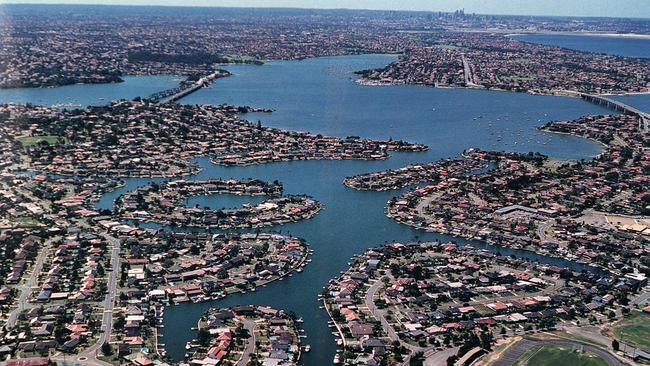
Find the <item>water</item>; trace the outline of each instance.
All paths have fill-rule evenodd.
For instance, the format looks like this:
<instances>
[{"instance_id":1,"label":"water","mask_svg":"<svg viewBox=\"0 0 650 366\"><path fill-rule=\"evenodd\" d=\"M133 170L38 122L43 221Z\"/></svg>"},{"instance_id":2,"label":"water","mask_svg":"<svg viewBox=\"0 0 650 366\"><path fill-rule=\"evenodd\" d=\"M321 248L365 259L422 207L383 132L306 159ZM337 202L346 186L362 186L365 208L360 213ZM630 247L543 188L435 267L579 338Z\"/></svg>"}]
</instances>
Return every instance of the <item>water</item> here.
<instances>
[{"instance_id":1,"label":"water","mask_svg":"<svg viewBox=\"0 0 650 366\"><path fill-rule=\"evenodd\" d=\"M351 71L384 65L393 60L395 56L381 55L322 58L289 62L273 62L263 66L236 65L227 67L235 76L218 80L211 88L202 89L183 99L183 103L223 103L274 108L274 113L250 114L243 117L253 121L261 120L264 125L294 130L308 131L343 137L351 135L380 139L397 138L429 144L431 152L406 157L407 160L428 161L456 155L468 147L503 150L537 151L562 158L579 158L597 153L595 145L584 140L568 136L552 136L534 129L545 121L575 117L597 111L602 114L608 111L574 99L561 97L536 96L520 93L459 89L439 89L407 85L379 87L359 86L352 81L355 77ZM390 163L401 164L404 160L393 159Z\"/></svg>"},{"instance_id":2,"label":"water","mask_svg":"<svg viewBox=\"0 0 650 366\"><path fill-rule=\"evenodd\" d=\"M325 204L325 209L313 219L271 229L305 238L314 250L313 262L306 267L304 272L243 295L235 295L219 301L197 304L186 303L167 309L165 314L165 342L172 357L180 360L185 352L183 344L195 334L189 329L204 311L211 307L224 307L242 304L261 304L294 311L305 319L304 327L308 336L306 342L312 345L312 350L303 360L305 365L320 365L330 363L335 347L327 325L327 314L318 308L317 295L329 279L346 269L348 261L353 254L362 252L369 247L392 241L433 240L454 240L450 237L416 231L409 227L398 224L384 215L384 204L396 192L362 192L349 189L341 184L341 179L345 176L384 168L386 162L338 161L315 162L311 161L287 162L247 167L221 167L210 165L207 158L198 160L205 169L195 179L205 179L215 176L245 178L252 176L270 180L277 179L285 183L286 194L308 193ZM526 252L504 249L499 250L504 254L513 254L539 260L548 260L543 257ZM551 263L581 269L585 267L552 258ZM480 247L488 247L479 243L473 244ZM173 336L166 332L173 329Z\"/></svg>"},{"instance_id":3,"label":"water","mask_svg":"<svg viewBox=\"0 0 650 366\"><path fill-rule=\"evenodd\" d=\"M611 98L622 102L645 112L650 113L650 94L633 94L635 95L612 96Z\"/></svg>"},{"instance_id":4,"label":"water","mask_svg":"<svg viewBox=\"0 0 650 366\"><path fill-rule=\"evenodd\" d=\"M650 58L650 39L644 38L632 38L605 36L579 35L557 35L535 34L524 34L522 35L514 35L512 38L522 41L542 44L582 51L607 54L627 57L644 58Z\"/></svg>"},{"instance_id":5,"label":"water","mask_svg":"<svg viewBox=\"0 0 650 366\"><path fill-rule=\"evenodd\" d=\"M344 176L399 167L409 163L432 161L457 155L468 147L503 150L538 151L560 158L578 159L591 157L600 152L600 146L583 139L539 132L535 128L548 120L573 118L590 113L609 113L604 109L576 99L501 92L457 89L437 89L415 86L369 87L355 85L352 71L384 65L393 60L391 55L360 56L325 58L288 62L272 62L263 66L240 65L227 67L235 76L218 80L210 89L203 89L183 99L184 103L224 103L274 108L272 114L252 114L244 117L271 126L341 136L358 135L363 137L404 139L429 144L430 151L422 153L399 153L384 161L308 161L276 163L247 167L222 167L211 165L206 157L198 160L204 168L194 179L223 178L254 178L283 181L286 194L308 194L323 202L325 209L313 219L270 229L305 238L315 251L312 263L301 273L257 291L210 303L178 305L166 310L165 329L173 329L173 336L166 335L163 340L171 357L178 360L185 354L184 343L194 335L190 328L207 308L240 304L263 304L294 311L305 320L304 327L313 351L303 356L305 365L320 365L330 363L336 347L327 324L327 314L319 308L317 297L329 280L345 269L351 256L384 242L440 239L447 241L453 238L418 231L396 223L385 216L385 203L399 192L358 192L341 185ZM580 269L585 268L565 261L540 257L527 252L500 249L501 253L518 255ZM206 197L195 197L192 202L201 205L219 204Z\"/></svg>"},{"instance_id":6,"label":"water","mask_svg":"<svg viewBox=\"0 0 650 366\"><path fill-rule=\"evenodd\" d=\"M315 252L310 263L303 272L252 293L231 296L223 300L199 304L187 303L169 308L165 313L164 341L171 357L178 360L183 358L185 342L194 336L191 328L206 308L246 304L262 304L293 311L305 319L306 343L312 344L312 352L303 355L305 365L323 365L331 362L336 346L327 324L327 315L319 306L317 295L327 283L345 269L351 256L385 242L441 239L447 241L454 238L418 231L390 220L384 214L386 201L403 191L361 192L346 188L341 182L346 176L398 167L415 162L427 162L458 155L468 147L528 152L537 151L559 158L586 159L600 153L600 146L584 139L536 131L536 127L549 120L574 118L591 113L610 113L604 109L578 99L529 95L504 92L455 89L437 89L415 86L369 87L355 85L352 71L385 65L393 60L393 56L366 55L270 63L264 66L228 66L234 77L217 80L211 88L201 90L183 99L184 103L225 103L275 108L272 114L254 114L245 116L254 121L258 119L265 125L341 136L358 135L363 137L404 139L429 144L430 150L423 153L393 153L390 159L382 161L308 161L286 162L244 167L213 166L205 156L196 160L205 169L190 179L231 178L256 178L284 182L286 194L307 194L324 203L324 210L312 219L269 229L305 238ZM218 195L193 197L187 204L213 207L236 206L251 199ZM111 209L116 196L152 181L152 179L127 179L124 187L103 196L96 206ZM493 250L579 269L586 267L558 259L545 258L531 253L489 247ZM78 87L78 94L69 94L70 99L82 99L85 93ZM141 79L136 87L146 87L147 82ZM115 94L106 88L106 99ZM480 243L471 243L479 247L488 247Z\"/></svg>"},{"instance_id":7,"label":"water","mask_svg":"<svg viewBox=\"0 0 650 366\"><path fill-rule=\"evenodd\" d=\"M29 103L48 106L59 104L70 104L83 106L94 105L104 105L112 100L121 99L132 99L138 96L146 97L155 92L178 86L178 78L174 76L125 76L122 83L98 84L76 84L53 88L34 88L0 89L0 103L13 103L22 104Z\"/></svg>"}]
</instances>

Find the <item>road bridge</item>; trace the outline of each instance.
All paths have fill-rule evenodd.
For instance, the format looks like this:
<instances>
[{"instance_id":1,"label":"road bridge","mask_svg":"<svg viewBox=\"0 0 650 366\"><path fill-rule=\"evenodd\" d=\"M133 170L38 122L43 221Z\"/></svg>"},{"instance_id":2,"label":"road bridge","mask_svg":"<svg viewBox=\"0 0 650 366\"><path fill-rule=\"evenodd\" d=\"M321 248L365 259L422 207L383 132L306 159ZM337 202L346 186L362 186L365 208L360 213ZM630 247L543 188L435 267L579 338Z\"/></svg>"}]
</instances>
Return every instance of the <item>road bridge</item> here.
<instances>
[{"instance_id":1,"label":"road bridge","mask_svg":"<svg viewBox=\"0 0 650 366\"><path fill-rule=\"evenodd\" d=\"M228 75L227 71L218 70L206 76L205 76L194 82L186 85L183 87L180 86L175 88L169 89L155 93L147 98L158 103L168 103L175 102L188 95L193 93L198 90L209 85L215 79Z\"/></svg>"},{"instance_id":2,"label":"road bridge","mask_svg":"<svg viewBox=\"0 0 650 366\"><path fill-rule=\"evenodd\" d=\"M642 111L634 107L617 100L612 99L607 96L601 95L596 95L584 93L580 93L581 98L592 103L602 106L615 111L627 114L636 115L639 119L639 130L648 131L650 123L650 114Z\"/></svg>"}]
</instances>

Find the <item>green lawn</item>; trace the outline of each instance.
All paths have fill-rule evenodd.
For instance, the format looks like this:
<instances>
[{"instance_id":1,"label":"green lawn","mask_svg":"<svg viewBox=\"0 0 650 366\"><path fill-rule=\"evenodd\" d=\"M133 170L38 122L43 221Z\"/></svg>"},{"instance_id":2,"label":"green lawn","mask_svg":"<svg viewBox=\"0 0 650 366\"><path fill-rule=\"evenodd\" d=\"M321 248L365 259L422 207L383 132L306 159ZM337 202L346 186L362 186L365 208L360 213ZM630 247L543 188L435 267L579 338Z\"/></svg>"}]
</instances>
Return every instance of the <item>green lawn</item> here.
<instances>
[{"instance_id":1,"label":"green lawn","mask_svg":"<svg viewBox=\"0 0 650 366\"><path fill-rule=\"evenodd\" d=\"M554 346L545 346L540 349L526 353L521 359L517 361L517 365L538 366L556 366L560 365L565 366L607 366L608 364L600 358L594 355L586 353L579 353L571 349Z\"/></svg>"},{"instance_id":2,"label":"green lawn","mask_svg":"<svg viewBox=\"0 0 650 366\"><path fill-rule=\"evenodd\" d=\"M632 312L630 316L621 321L613 330L614 335L621 341L628 343L632 343L643 349L645 351L650 352L650 314L646 314L641 312Z\"/></svg>"},{"instance_id":3,"label":"green lawn","mask_svg":"<svg viewBox=\"0 0 650 366\"><path fill-rule=\"evenodd\" d=\"M227 54L229 55L225 55L225 57L228 61L230 63L246 63L261 64L265 62L263 61L250 56L243 55Z\"/></svg>"},{"instance_id":4,"label":"green lawn","mask_svg":"<svg viewBox=\"0 0 650 366\"><path fill-rule=\"evenodd\" d=\"M43 135L41 136L21 136L16 138L22 145L27 146L32 146L37 144L42 141L43 141L51 145L56 143L60 136L52 135ZM64 141L65 143L65 138Z\"/></svg>"},{"instance_id":5,"label":"green lawn","mask_svg":"<svg viewBox=\"0 0 650 366\"><path fill-rule=\"evenodd\" d=\"M41 222L36 219L29 217L16 217L11 219L11 221L22 227L35 227L40 226L43 224Z\"/></svg>"},{"instance_id":6,"label":"green lawn","mask_svg":"<svg viewBox=\"0 0 650 366\"><path fill-rule=\"evenodd\" d=\"M455 45L449 44L436 44L435 46L439 48L453 50L460 50L465 49L464 47L460 47Z\"/></svg>"}]
</instances>

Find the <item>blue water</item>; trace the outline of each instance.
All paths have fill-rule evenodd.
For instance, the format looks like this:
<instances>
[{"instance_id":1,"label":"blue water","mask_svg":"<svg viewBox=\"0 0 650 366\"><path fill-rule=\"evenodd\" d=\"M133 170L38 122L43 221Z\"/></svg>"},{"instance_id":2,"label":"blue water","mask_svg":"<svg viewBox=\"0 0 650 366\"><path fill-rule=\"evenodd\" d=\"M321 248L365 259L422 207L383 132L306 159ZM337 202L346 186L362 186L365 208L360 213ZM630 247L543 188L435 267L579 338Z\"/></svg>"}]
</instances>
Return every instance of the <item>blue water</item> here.
<instances>
[{"instance_id":1,"label":"blue water","mask_svg":"<svg viewBox=\"0 0 650 366\"><path fill-rule=\"evenodd\" d=\"M523 35L515 35L511 37L521 41L556 46L569 49L582 51L607 54L627 57L642 58L650 58L650 39L629 38L605 36L577 35L556 35L534 34L525 34Z\"/></svg>"},{"instance_id":2,"label":"blue water","mask_svg":"<svg viewBox=\"0 0 650 366\"><path fill-rule=\"evenodd\" d=\"M398 167L415 162L426 162L459 155L465 148L474 147L499 150L538 151L558 158L587 159L600 152L600 146L584 139L536 131L536 127L549 120L574 118L591 113L610 113L604 109L575 98L539 96L493 91L430 88L415 86L368 87L355 85L353 71L382 66L395 59L392 55L366 55L270 63L263 66L228 66L235 76L217 80L211 88L200 90L181 101L185 103L225 103L274 108L274 113L246 115L252 121L260 119L264 125L342 136L357 135L364 137L404 139L428 144L431 150L421 153L396 153L385 161L308 161L286 162L244 167L213 166L205 156L196 160L204 169L191 179L227 178L256 178L283 182L286 194L307 194L324 203L324 210L313 219L268 229L303 237L315 252L310 263L303 272L252 293L231 296L221 301L198 304L186 303L166 310L163 341L166 345L170 356L177 360L183 358L185 342L194 336L190 328L208 307L242 304L263 304L294 311L305 319L304 327L313 350L302 358L305 365L323 365L331 362L336 346L327 326L327 315L319 306L317 296L327 282L345 268L352 255L385 242L441 239L447 241L455 238L420 232L389 219L384 215L386 201L403 191L377 192L361 192L346 188L341 182L346 176ZM133 97L139 89L145 94L155 91L148 79L133 79L133 90L122 90L122 96L110 89L124 84L108 86L90 99L86 99L87 88L79 85L50 90L49 100L40 95L42 103L55 103L68 98L89 105L100 96L106 99ZM187 203L216 208L240 204L251 199L217 195L193 197ZM127 179L124 187L103 196L96 206L111 209L116 196L152 181L152 179ZM488 247L492 250L580 269L587 267L557 259L549 259L526 252ZM24 97L26 102L41 103L34 92ZM162 85L173 79L158 79ZM479 242L473 245L487 247Z\"/></svg>"},{"instance_id":3,"label":"blue water","mask_svg":"<svg viewBox=\"0 0 650 366\"><path fill-rule=\"evenodd\" d=\"M426 161L456 155L469 146L498 150L537 151L562 158L579 158L597 153L595 145L584 140L567 136L552 136L534 129L545 121L573 117L597 111L602 114L606 111L575 99L503 92L462 89L439 89L407 85L383 87L358 86L352 81L355 77L351 71L384 65L395 58L387 55L358 56L323 58L289 62L272 62L263 66L240 65L227 67L235 76L218 80L211 88L200 90L183 99L183 103L224 103L274 108L274 113L252 114L243 116L252 121L261 120L265 125L294 130L308 131L344 137L351 135L381 139L396 138L425 143L431 147L431 152L405 157L409 160Z\"/></svg>"},{"instance_id":4,"label":"blue water","mask_svg":"<svg viewBox=\"0 0 650 366\"><path fill-rule=\"evenodd\" d=\"M125 76L122 83L98 84L76 84L53 88L32 88L0 89L0 103L13 103L22 104L29 103L48 106L59 104L78 104L82 106L97 105L104 105L112 100L121 99L132 99L138 96L147 97L155 92L178 86L178 78L174 76Z\"/></svg>"},{"instance_id":5,"label":"blue water","mask_svg":"<svg viewBox=\"0 0 650 366\"><path fill-rule=\"evenodd\" d=\"M447 241L455 238L420 232L390 220L384 215L386 201L402 191L382 192L358 192L341 185L344 176L398 167L415 162L432 161L457 155L468 147L503 150L538 151L560 158L587 159L600 152L600 146L584 139L540 132L535 128L547 120L572 118L591 113L609 113L605 110L577 99L488 91L453 89L437 89L415 86L370 87L355 85L353 71L387 64L395 58L387 55L366 55L270 63L263 66L230 66L233 77L218 80L211 88L201 90L183 99L184 103L225 103L273 108L276 112L246 115L249 120L261 120L264 125L340 136L357 135L365 137L402 139L429 144L430 151L422 153L398 153L384 161L305 161L276 163L246 167L223 167L211 165L206 157L197 160L205 168L193 179L224 178L257 178L284 182L286 194L309 194L324 203L324 210L313 219L269 229L305 238L315 251L312 261L302 273L244 295L234 295L224 300L199 304L186 303L167 309L165 316L165 334L162 340L173 358L182 359L185 343L194 333L189 329L207 308L240 304L263 304L294 311L305 319L304 327L313 351L303 356L305 365L322 365L331 362L336 347L327 324L327 315L319 306L317 296L327 282L345 268L352 255L385 242L441 239ZM586 267L555 259L547 259L527 252L490 248L494 250L581 269ZM203 206L224 205L215 196L193 198L192 202ZM112 200L124 190L105 195L98 206L110 208ZM146 180L128 180L129 190Z\"/></svg>"},{"instance_id":6,"label":"blue water","mask_svg":"<svg viewBox=\"0 0 650 366\"><path fill-rule=\"evenodd\" d=\"M632 106L636 108L645 112L650 113L650 94L636 94L634 95L612 96L611 98L615 99Z\"/></svg>"}]
</instances>

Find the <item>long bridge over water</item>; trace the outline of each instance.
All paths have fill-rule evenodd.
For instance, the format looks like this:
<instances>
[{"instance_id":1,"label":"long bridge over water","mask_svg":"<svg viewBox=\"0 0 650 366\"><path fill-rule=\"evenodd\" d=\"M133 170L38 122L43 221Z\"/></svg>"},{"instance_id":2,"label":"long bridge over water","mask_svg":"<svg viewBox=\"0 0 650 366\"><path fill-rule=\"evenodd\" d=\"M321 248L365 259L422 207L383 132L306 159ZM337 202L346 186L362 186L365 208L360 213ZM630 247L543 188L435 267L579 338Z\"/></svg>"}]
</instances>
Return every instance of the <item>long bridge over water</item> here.
<instances>
[{"instance_id":1,"label":"long bridge over water","mask_svg":"<svg viewBox=\"0 0 650 366\"><path fill-rule=\"evenodd\" d=\"M592 103L603 106L609 109L626 114L636 115L639 119L639 129L647 132L650 127L650 114L642 111L634 107L619 101L615 100L603 95L596 95L584 93L579 93L581 98Z\"/></svg>"},{"instance_id":2,"label":"long bridge over water","mask_svg":"<svg viewBox=\"0 0 650 366\"><path fill-rule=\"evenodd\" d=\"M175 88L165 90L154 94L147 98L158 103L164 103L175 102L184 97L210 84L215 79L224 76L224 71L218 70L211 74L207 75L192 83L183 87L180 86Z\"/></svg>"}]
</instances>

